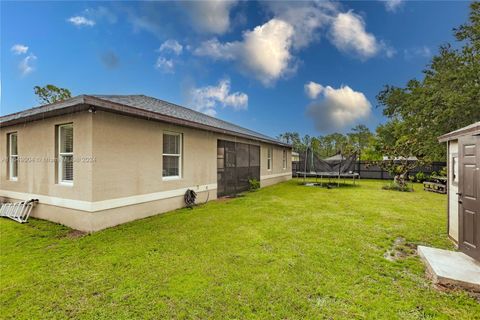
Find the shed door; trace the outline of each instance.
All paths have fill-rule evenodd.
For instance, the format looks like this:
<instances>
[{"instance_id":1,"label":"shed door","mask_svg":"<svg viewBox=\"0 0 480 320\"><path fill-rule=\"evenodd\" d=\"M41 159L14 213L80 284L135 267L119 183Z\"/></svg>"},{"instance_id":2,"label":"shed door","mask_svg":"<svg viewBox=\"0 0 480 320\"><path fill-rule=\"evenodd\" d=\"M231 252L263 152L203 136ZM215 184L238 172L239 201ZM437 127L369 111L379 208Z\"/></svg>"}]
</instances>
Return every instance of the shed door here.
<instances>
[{"instance_id":1,"label":"shed door","mask_svg":"<svg viewBox=\"0 0 480 320\"><path fill-rule=\"evenodd\" d=\"M463 252L471 256L476 259L480 260L480 136L469 136L459 138L459 195L458 199L459 203L459 249Z\"/></svg>"}]
</instances>

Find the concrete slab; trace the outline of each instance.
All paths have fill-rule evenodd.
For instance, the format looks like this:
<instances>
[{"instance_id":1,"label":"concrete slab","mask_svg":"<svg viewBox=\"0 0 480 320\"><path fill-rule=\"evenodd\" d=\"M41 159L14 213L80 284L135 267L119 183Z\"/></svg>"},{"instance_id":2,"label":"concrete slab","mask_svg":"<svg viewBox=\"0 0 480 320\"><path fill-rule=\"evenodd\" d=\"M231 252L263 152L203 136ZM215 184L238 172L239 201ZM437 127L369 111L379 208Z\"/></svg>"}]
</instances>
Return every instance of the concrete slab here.
<instances>
[{"instance_id":1,"label":"concrete slab","mask_svg":"<svg viewBox=\"0 0 480 320\"><path fill-rule=\"evenodd\" d=\"M480 263L472 258L463 253L433 248L422 246L418 246L417 250L419 255L427 266L427 268L433 279L434 283L449 286L461 287L466 289L480 292Z\"/></svg>"}]
</instances>

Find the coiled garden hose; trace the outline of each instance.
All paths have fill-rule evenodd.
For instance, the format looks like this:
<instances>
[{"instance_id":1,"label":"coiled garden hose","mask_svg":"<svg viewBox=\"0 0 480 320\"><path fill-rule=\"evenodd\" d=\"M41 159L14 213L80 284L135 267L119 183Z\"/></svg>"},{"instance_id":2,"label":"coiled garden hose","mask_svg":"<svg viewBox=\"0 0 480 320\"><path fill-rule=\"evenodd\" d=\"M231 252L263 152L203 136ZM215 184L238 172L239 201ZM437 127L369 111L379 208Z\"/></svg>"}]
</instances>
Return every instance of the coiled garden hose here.
<instances>
[{"instance_id":1,"label":"coiled garden hose","mask_svg":"<svg viewBox=\"0 0 480 320\"><path fill-rule=\"evenodd\" d=\"M192 208L195 204L195 199L196 201L197 194L194 190L188 189L185 193L184 197L184 201L186 205L188 208Z\"/></svg>"}]
</instances>

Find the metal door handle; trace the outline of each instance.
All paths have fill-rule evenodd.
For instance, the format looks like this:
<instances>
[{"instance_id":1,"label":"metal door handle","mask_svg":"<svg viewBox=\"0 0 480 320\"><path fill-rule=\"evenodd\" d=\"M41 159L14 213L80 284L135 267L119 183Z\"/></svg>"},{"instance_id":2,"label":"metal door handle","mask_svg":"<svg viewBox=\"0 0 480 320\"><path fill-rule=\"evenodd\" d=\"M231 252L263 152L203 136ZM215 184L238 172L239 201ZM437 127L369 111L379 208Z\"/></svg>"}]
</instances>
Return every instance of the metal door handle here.
<instances>
[{"instance_id":1,"label":"metal door handle","mask_svg":"<svg viewBox=\"0 0 480 320\"><path fill-rule=\"evenodd\" d=\"M458 193L457 191L456 195L462 196L462 193Z\"/></svg>"}]
</instances>

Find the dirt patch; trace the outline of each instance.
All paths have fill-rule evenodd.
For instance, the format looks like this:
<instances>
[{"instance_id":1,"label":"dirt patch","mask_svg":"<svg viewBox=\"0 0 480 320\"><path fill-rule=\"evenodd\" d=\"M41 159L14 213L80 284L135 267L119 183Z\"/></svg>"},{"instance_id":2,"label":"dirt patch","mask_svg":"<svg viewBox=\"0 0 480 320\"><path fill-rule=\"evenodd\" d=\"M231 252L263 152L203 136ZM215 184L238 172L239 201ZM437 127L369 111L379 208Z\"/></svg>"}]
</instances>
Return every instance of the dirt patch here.
<instances>
[{"instance_id":1,"label":"dirt patch","mask_svg":"<svg viewBox=\"0 0 480 320\"><path fill-rule=\"evenodd\" d=\"M86 235L87 235L87 233L79 230L71 230L63 237L70 239L74 239L82 237Z\"/></svg>"},{"instance_id":2,"label":"dirt patch","mask_svg":"<svg viewBox=\"0 0 480 320\"><path fill-rule=\"evenodd\" d=\"M390 261L396 261L404 259L410 256L413 256L417 254L417 244L407 242L405 238L401 237L397 237L394 242L391 249L387 250L384 255L384 258Z\"/></svg>"},{"instance_id":3,"label":"dirt patch","mask_svg":"<svg viewBox=\"0 0 480 320\"><path fill-rule=\"evenodd\" d=\"M468 290L451 285L446 285L436 283L438 284L433 284L434 288L439 291L448 293L457 291L463 291L465 292L479 303L480 303L480 291ZM427 272L427 278L431 279L431 275Z\"/></svg>"}]
</instances>

